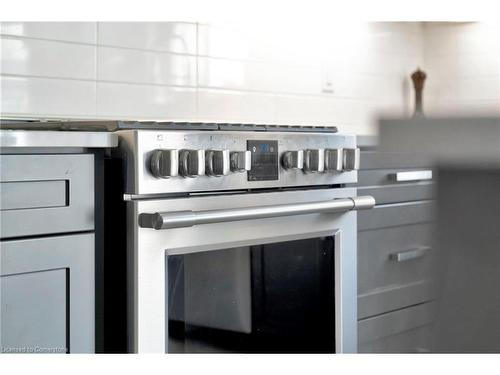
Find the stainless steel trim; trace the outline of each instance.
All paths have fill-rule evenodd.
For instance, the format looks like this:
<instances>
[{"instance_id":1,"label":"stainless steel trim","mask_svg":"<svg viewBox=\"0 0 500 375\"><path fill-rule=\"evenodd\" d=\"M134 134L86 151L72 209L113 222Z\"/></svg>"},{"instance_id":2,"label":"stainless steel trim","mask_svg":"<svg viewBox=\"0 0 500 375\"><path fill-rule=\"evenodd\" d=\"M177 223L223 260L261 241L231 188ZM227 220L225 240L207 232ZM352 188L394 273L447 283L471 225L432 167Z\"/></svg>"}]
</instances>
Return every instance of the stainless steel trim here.
<instances>
[{"instance_id":1,"label":"stainless steel trim","mask_svg":"<svg viewBox=\"0 0 500 375\"><path fill-rule=\"evenodd\" d=\"M432 180L432 170L422 170L418 171L412 171L398 172L394 174L394 176L395 180L399 182L406 181Z\"/></svg>"},{"instance_id":2,"label":"stainless steel trim","mask_svg":"<svg viewBox=\"0 0 500 375\"><path fill-rule=\"evenodd\" d=\"M376 204L374 197L369 196L336 199L327 201L306 203L275 205L256 207L216 210L194 211L188 210L184 211L148 213L141 213L139 216L139 225L143 228L152 228L157 230L187 227L204 224L229 222L247 220L299 215L317 213L344 212L353 210L370 209Z\"/></svg>"},{"instance_id":3,"label":"stainless steel trim","mask_svg":"<svg viewBox=\"0 0 500 375\"><path fill-rule=\"evenodd\" d=\"M430 247L418 247L418 248L402 251L394 253L389 255L389 259L393 261L400 262L402 262L415 259L420 258L427 254L431 249Z\"/></svg>"},{"instance_id":4,"label":"stainless steel trim","mask_svg":"<svg viewBox=\"0 0 500 375\"><path fill-rule=\"evenodd\" d=\"M118 138L116 134L105 132L64 131L44 131L36 130L32 131L12 130L1 129L0 132L0 147L30 148L37 147L65 148L72 147L95 148L109 148L118 146Z\"/></svg>"}]
</instances>

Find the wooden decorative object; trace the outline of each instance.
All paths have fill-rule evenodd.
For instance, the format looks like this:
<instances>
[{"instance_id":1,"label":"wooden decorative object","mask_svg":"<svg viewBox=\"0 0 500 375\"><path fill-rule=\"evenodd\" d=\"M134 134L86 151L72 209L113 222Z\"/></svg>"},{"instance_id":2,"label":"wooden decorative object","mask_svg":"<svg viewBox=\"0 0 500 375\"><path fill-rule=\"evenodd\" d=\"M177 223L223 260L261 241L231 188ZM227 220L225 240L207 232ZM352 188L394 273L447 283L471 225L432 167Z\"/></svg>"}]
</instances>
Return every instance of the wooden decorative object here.
<instances>
[{"instance_id":1,"label":"wooden decorative object","mask_svg":"<svg viewBox=\"0 0 500 375\"><path fill-rule=\"evenodd\" d=\"M424 84L427 74L418 68L411 76L413 83L415 91L415 108L414 117L424 117L423 108L423 92Z\"/></svg>"}]
</instances>

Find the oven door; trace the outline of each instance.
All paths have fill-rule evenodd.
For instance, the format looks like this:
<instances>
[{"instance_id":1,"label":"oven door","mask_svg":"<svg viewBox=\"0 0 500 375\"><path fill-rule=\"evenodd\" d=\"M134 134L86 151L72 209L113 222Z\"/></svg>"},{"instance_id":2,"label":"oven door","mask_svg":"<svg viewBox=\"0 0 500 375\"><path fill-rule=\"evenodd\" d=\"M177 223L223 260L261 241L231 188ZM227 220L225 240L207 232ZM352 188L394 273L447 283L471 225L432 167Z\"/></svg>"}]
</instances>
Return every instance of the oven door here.
<instances>
[{"instance_id":1,"label":"oven door","mask_svg":"<svg viewBox=\"0 0 500 375\"><path fill-rule=\"evenodd\" d=\"M130 351L142 352L357 352L356 209L371 207L373 199L352 200L356 195L356 188L340 188L279 192L200 196L185 198L133 201L129 207L133 237L129 244L129 278L132 298L129 311Z\"/></svg>"}]
</instances>

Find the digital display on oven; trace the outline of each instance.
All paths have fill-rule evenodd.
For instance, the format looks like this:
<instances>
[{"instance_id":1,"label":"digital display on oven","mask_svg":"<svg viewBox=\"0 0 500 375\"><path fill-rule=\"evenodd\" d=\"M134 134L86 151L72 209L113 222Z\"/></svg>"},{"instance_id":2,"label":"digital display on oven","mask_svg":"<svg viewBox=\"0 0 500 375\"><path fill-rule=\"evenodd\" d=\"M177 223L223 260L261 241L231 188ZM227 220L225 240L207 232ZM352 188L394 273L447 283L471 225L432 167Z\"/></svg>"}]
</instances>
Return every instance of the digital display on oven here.
<instances>
[{"instance_id":1,"label":"digital display on oven","mask_svg":"<svg viewBox=\"0 0 500 375\"><path fill-rule=\"evenodd\" d=\"M260 140L247 140L247 150L251 152L251 169L248 173L248 181L265 181L278 180L279 176L278 141Z\"/></svg>"}]
</instances>

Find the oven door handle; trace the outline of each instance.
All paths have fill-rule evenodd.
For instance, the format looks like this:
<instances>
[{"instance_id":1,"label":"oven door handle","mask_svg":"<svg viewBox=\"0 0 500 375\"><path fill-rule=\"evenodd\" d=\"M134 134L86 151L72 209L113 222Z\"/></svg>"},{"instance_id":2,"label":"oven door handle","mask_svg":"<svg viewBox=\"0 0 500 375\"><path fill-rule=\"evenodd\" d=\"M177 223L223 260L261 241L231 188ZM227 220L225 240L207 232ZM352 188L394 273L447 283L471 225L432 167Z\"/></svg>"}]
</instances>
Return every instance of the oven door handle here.
<instances>
[{"instance_id":1,"label":"oven door handle","mask_svg":"<svg viewBox=\"0 0 500 375\"><path fill-rule=\"evenodd\" d=\"M375 199L371 196L358 196L360 197L343 198L317 202L301 203L229 209L196 211L187 210L170 212L142 213L139 216L139 225L143 228L152 228L156 230L189 227L205 224L231 222L237 221L290 216L317 213L324 213L345 212L354 210L369 209L375 206Z\"/></svg>"}]
</instances>

